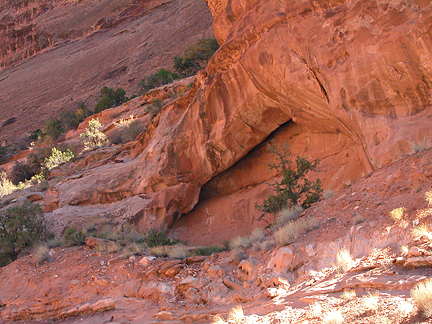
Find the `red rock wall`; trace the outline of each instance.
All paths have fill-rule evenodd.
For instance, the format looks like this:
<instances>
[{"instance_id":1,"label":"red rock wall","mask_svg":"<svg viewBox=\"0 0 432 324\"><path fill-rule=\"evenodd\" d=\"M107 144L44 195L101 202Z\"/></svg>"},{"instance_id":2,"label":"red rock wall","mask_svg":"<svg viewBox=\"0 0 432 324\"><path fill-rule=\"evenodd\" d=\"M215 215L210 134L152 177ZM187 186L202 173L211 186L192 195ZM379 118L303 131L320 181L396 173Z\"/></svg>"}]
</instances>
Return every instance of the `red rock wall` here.
<instances>
[{"instance_id":1,"label":"red rock wall","mask_svg":"<svg viewBox=\"0 0 432 324\"><path fill-rule=\"evenodd\" d=\"M266 195L266 189L253 191L253 187L274 176L266 174L267 157L264 146L247 155L271 135L279 141L292 143L293 153L322 160L320 177L324 179L324 188L341 188L344 184L413 152L411 144L431 137L432 41L430 37L432 25L432 6L425 1L398 2L392 1L208 1L214 18L214 29L221 46L210 62L205 72L199 75L195 83L196 96L189 103L175 104L159 116L157 127L147 145L136 159L127 163L102 166L98 171L59 184L59 206L111 203L130 196L139 196L142 200L141 211L134 216L143 232L150 227L171 225L180 215L193 211L176 226L186 233L211 212L217 229L223 228L219 219L228 218L231 228L238 228L241 235L255 226L253 203ZM203 196L198 206L192 211L199 198L200 188L205 184L206 201Z\"/></svg>"}]
</instances>

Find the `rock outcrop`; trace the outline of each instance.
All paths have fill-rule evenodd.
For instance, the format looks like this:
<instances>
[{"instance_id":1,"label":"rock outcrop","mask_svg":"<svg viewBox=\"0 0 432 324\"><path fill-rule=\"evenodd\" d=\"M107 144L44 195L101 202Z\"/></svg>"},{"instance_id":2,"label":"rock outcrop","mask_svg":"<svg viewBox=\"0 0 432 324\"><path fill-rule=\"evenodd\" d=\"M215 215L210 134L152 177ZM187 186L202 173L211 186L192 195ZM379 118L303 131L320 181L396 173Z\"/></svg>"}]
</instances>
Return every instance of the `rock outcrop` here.
<instances>
[{"instance_id":1,"label":"rock outcrop","mask_svg":"<svg viewBox=\"0 0 432 324\"><path fill-rule=\"evenodd\" d=\"M432 16L432 6L426 1L401 2L368 0L360 3L355 1L260 1L249 2L208 0L214 19L214 32L221 45L204 72L199 73L192 89L187 95L168 103L160 114L147 125L147 132L135 143L140 148L126 158L117 159L115 153L94 168L65 179L54 187L48 205L59 207L50 215L56 220L57 215L80 214L83 221L98 214L111 219L120 217L136 224L143 231L153 228L172 226L181 215L189 214L177 224L177 233L181 238L191 225L187 220L204 220L230 235L244 234L260 224L253 204L270 193L265 181L271 181L277 174L267 172L266 163L271 160L264 149L269 140L291 143L293 153L321 160L320 173L312 176L322 178L325 188L338 189L381 167L414 152L417 144L426 143L432 132L428 121L431 115L432 43L429 36ZM143 97L125 105L144 108L149 101ZM215 227L208 226L210 233Z\"/></svg>"}]
</instances>

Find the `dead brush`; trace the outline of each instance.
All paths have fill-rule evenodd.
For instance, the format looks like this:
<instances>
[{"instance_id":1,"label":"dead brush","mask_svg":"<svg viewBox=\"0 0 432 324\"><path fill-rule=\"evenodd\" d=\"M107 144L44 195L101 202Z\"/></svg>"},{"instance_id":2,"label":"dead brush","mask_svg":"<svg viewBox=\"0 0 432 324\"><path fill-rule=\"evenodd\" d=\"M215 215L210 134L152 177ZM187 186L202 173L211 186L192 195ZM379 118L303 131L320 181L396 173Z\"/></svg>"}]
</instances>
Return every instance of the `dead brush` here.
<instances>
[{"instance_id":1,"label":"dead brush","mask_svg":"<svg viewBox=\"0 0 432 324\"><path fill-rule=\"evenodd\" d=\"M343 247L337 252L336 259L336 264L338 271L342 272L346 272L351 269L353 263L353 259L352 256L347 248Z\"/></svg>"},{"instance_id":2,"label":"dead brush","mask_svg":"<svg viewBox=\"0 0 432 324\"><path fill-rule=\"evenodd\" d=\"M419 224L412 229L411 232L412 235L415 240L419 240L423 238L430 242L432 242L432 234L429 230L428 226L425 224Z\"/></svg>"},{"instance_id":3,"label":"dead brush","mask_svg":"<svg viewBox=\"0 0 432 324\"><path fill-rule=\"evenodd\" d=\"M415 287L411 291L411 296L415 302L419 309L422 314L426 317L432 316L432 278L430 278L415 285Z\"/></svg>"}]
</instances>

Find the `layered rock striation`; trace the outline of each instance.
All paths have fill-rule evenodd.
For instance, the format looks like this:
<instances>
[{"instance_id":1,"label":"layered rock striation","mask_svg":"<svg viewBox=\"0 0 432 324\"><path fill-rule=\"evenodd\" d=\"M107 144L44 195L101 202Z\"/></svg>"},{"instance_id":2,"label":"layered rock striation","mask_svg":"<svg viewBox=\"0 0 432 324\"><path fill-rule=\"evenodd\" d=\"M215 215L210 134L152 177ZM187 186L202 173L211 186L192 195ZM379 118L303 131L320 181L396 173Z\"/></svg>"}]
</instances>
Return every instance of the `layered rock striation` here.
<instances>
[{"instance_id":1,"label":"layered rock striation","mask_svg":"<svg viewBox=\"0 0 432 324\"><path fill-rule=\"evenodd\" d=\"M150 227L170 226L183 214L191 212L199 200L201 189L205 184L205 193L195 211L213 199L225 211L235 228L246 221L236 217L236 210L251 212L242 229L249 230L256 215L251 207L254 201L269 190L256 187L276 175L265 173L265 141L271 139L292 144L292 152L322 160L320 177L328 188L340 188L345 180L351 181L413 152L413 144L425 141L430 137L432 57L432 42L431 38L432 6L426 1L401 2L397 1L216 1L208 0L214 19L214 32L221 46L203 73L199 74L189 95L166 108L158 117L150 137L137 157L124 163L103 165L93 172L57 184L59 213L63 208L124 202L131 198L138 201L139 211L130 216L144 231ZM199 212L187 215L191 221L201 220L208 205ZM183 231L189 226L183 223Z\"/></svg>"}]
</instances>

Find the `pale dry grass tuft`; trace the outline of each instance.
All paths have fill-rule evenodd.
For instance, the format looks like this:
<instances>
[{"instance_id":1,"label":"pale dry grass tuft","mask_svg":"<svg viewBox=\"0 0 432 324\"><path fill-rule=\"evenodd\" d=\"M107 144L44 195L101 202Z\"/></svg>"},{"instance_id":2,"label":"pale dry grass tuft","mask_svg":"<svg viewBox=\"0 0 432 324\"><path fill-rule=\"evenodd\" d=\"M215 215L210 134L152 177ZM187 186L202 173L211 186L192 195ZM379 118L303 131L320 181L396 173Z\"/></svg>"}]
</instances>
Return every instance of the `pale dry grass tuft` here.
<instances>
[{"instance_id":1,"label":"pale dry grass tuft","mask_svg":"<svg viewBox=\"0 0 432 324\"><path fill-rule=\"evenodd\" d=\"M274 229L278 229L282 227L292 221L293 221L296 216L300 214L303 210L304 209L300 206L295 206L292 208L286 208L281 211L277 216L275 224L272 226Z\"/></svg>"},{"instance_id":2,"label":"pale dry grass tuft","mask_svg":"<svg viewBox=\"0 0 432 324\"><path fill-rule=\"evenodd\" d=\"M49 252L49 248L45 245L39 245L35 250L33 257L36 263L39 265L43 264L45 261L49 261L50 257Z\"/></svg>"},{"instance_id":3,"label":"pale dry grass tuft","mask_svg":"<svg viewBox=\"0 0 432 324\"><path fill-rule=\"evenodd\" d=\"M406 245L402 245L400 248L401 254L405 255L408 254L409 250L408 246Z\"/></svg>"},{"instance_id":4,"label":"pale dry grass tuft","mask_svg":"<svg viewBox=\"0 0 432 324\"><path fill-rule=\"evenodd\" d=\"M428 206L431 206L432 204L432 190L429 191L425 193L425 198L428 203Z\"/></svg>"},{"instance_id":5,"label":"pale dry grass tuft","mask_svg":"<svg viewBox=\"0 0 432 324\"><path fill-rule=\"evenodd\" d=\"M265 233L263 229L257 228L248 236L238 236L231 240L229 244L231 249L246 248L251 247L252 245L263 241L265 237Z\"/></svg>"},{"instance_id":6,"label":"pale dry grass tuft","mask_svg":"<svg viewBox=\"0 0 432 324\"><path fill-rule=\"evenodd\" d=\"M344 319L342 314L341 312L337 310L333 310L323 318L323 323L326 324L340 324L344 323Z\"/></svg>"},{"instance_id":7,"label":"pale dry grass tuft","mask_svg":"<svg viewBox=\"0 0 432 324\"><path fill-rule=\"evenodd\" d=\"M415 287L411 291L411 296L415 302L421 312L427 317L432 316L432 278L430 278L415 285Z\"/></svg>"},{"instance_id":8,"label":"pale dry grass tuft","mask_svg":"<svg viewBox=\"0 0 432 324\"><path fill-rule=\"evenodd\" d=\"M156 246L151 248L147 251L152 255L162 257L167 255L166 247L164 246Z\"/></svg>"},{"instance_id":9,"label":"pale dry grass tuft","mask_svg":"<svg viewBox=\"0 0 432 324\"><path fill-rule=\"evenodd\" d=\"M343 247L337 252L336 259L336 263L338 270L343 271L341 272L346 272L351 269L353 260L352 256L347 248Z\"/></svg>"},{"instance_id":10,"label":"pale dry grass tuft","mask_svg":"<svg viewBox=\"0 0 432 324\"><path fill-rule=\"evenodd\" d=\"M243 310L241 306L238 306L234 308L229 312L228 321L228 323L238 324L242 323L245 317Z\"/></svg>"},{"instance_id":11,"label":"pale dry grass tuft","mask_svg":"<svg viewBox=\"0 0 432 324\"><path fill-rule=\"evenodd\" d=\"M422 239L420 238L425 238L429 241L432 241L432 233L428 231L430 230L429 229L426 224L420 224L416 226L411 230L411 233L415 240Z\"/></svg>"},{"instance_id":12,"label":"pale dry grass tuft","mask_svg":"<svg viewBox=\"0 0 432 324\"><path fill-rule=\"evenodd\" d=\"M430 141L426 138L425 138L421 141L411 143L411 147L414 153L417 153L430 148L431 146L431 145Z\"/></svg>"},{"instance_id":13,"label":"pale dry grass tuft","mask_svg":"<svg viewBox=\"0 0 432 324\"><path fill-rule=\"evenodd\" d=\"M325 200L329 199L334 196L334 192L331 190L325 190L323 194L323 200Z\"/></svg>"},{"instance_id":14,"label":"pale dry grass tuft","mask_svg":"<svg viewBox=\"0 0 432 324\"><path fill-rule=\"evenodd\" d=\"M297 239L299 235L299 227L297 223L292 221L279 229L277 231L275 234L275 238L278 243L283 246L288 245L294 243Z\"/></svg>"},{"instance_id":15,"label":"pale dry grass tuft","mask_svg":"<svg viewBox=\"0 0 432 324\"><path fill-rule=\"evenodd\" d=\"M312 317L317 318L319 318L322 314L322 306L320 302L319 301L315 301L315 302L309 305L309 311Z\"/></svg>"},{"instance_id":16,"label":"pale dry grass tuft","mask_svg":"<svg viewBox=\"0 0 432 324\"><path fill-rule=\"evenodd\" d=\"M357 297L356 295L356 291L353 289L347 289L346 291L345 289L341 296L342 299L347 301L355 299Z\"/></svg>"},{"instance_id":17,"label":"pale dry grass tuft","mask_svg":"<svg viewBox=\"0 0 432 324\"><path fill-rule=\"evenodd\" d=\"M189 252L187 248L185 246L181 245L176 245L171 247L167 250L167 254L169 258L176 259L184 259L188 257L189 256Z\"/></svg>"},{"instance_id":18,"label":"pale dry grass tuft","mask_svg":"<svg viewBox=\"0 0 432 324\"><path fill-rule=\"evenodd\" d=\"M404 214L404 207L394 208L390 213L390 217L396 222L400 221L402 218Z\"/></svg>"},{"instance_id":19,"label":"pale dry grass tuft","mask_svg":"<svg viewBox=\"0 0 432 324\"><path fill-rule=\"evenodd\" d=\"M216 315L213 319L213 320L212 324L225 324L227 323L220 315Z\"/></svg>"},{"instance_id":20,"label":"pale dry grass tuft","mask_svg":"<svg viewBox=\"0 0 432 324\"><path fill-rule=\"evenodd\" d=\"M366 311L372 312L376 312L378 309L379 296L376 294L373 295L369 293L368 295L363 297L363 306L365 307Z\"/></svg>"},{"instance_id":21,"label":"pale dry grass tuft","mask_svg":"<svg viewBox=\"0 0 432 324\"><path fill-rule=\"evenodd\" d=\"M135 118L135 116L134 115L130 115L129 118L121 119L117 122L114 122L114 125L118 127L123 128L129 127L132 122L134 122Z\"/></svg>"}]
</instances>

